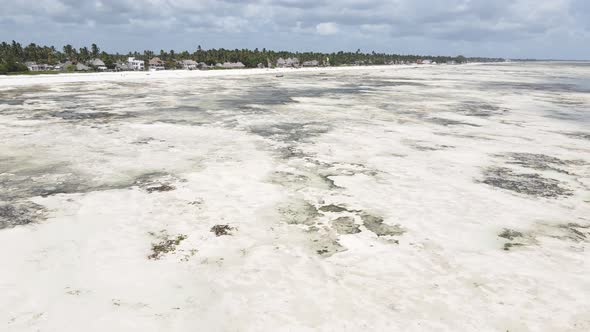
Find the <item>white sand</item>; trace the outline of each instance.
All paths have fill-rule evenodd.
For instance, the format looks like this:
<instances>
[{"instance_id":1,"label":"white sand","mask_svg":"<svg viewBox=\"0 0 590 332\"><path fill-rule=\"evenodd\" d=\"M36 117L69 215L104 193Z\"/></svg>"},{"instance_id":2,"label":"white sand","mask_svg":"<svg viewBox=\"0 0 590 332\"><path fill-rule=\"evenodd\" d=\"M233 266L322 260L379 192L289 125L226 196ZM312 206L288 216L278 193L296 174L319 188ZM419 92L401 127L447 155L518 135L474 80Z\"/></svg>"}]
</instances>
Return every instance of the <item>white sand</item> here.
<instances>
[{"instance_id":1,"label":"white sand","mask_svg":"<svg viewBox=\"0 0 590 332\"><path fill-rule=\"evenodd\" d=\"M239 76L248 76L264 74L282 75L291 73L314 72L344 72L351 71L380 70L396 68L397 69L405 69L421 67L431 67L432 65L405 65L401 66L369 66L361 67L357 66L343 67L308 67L295 69L293 68L237 69L215 70L194 70L142 71L111 72L99 73L69 73L13 76L0 76L0 87L11 87L36 84L86 82L132 81L140 80L142 81L156 79L189 78L221 77L230 76L234 77Z\"/></svg>"},{"instance_id":2,"label":"white sand","mask_svg":"<svg viewBox=\"0 0 590 332\"><path fill-rule=\"evenodd\" d=\"M0 229L0 331L590 331L590 289L590 216L590 141L579 134L590 131L590 93L571 84L590 78L590 67L538 64L306 69L84 74L0 78L0 201L11 207L33 202L43 207L35 223ZM494 166L522 174L538 174L547 188L528 194L483 183ZM162 229L171 237L186 235L186 239L159 260L148 259ZM405 233L380 237L362 222L364 216L382 217L386 225L398 225ZM153 171L152 181L173 186L175 190L150 193L135 179ZM332 222L339 217L351 217L361 233L338 234ZM509 153L531 153L560 159L533 163L511 159ZM223 223L235 228L230 236L215 237L210 228ZM565 191L555 197L543 197L552 182ZM497 236L506 228L523 234L511 240ZM333 203L349 211L316 212ZM504 251L505 243L517 244Z\"/></svg>"}]
</instances>

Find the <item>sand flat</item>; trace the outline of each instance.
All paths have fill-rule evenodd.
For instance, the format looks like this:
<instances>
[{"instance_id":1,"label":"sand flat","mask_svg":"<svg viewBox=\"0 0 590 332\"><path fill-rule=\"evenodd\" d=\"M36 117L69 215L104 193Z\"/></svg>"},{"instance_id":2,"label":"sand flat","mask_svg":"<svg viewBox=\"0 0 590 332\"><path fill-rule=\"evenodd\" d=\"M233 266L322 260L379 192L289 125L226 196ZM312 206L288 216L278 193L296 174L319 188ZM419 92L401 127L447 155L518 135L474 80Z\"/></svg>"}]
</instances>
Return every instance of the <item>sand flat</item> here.
<instances>
[{"instance_id":1,"label":"sand flat","mask_svg":"<svg viewBox=\"0 0 590 332\"><path fill-rule=\"evenodd\" d=\"M590 65L583 63L510 63L451 66L394 66L278 70L178 71L147 73L114 73L0 78L0 330L11 331L385 331L590 331L590 254Z\"/></svg>"}]
</instances>

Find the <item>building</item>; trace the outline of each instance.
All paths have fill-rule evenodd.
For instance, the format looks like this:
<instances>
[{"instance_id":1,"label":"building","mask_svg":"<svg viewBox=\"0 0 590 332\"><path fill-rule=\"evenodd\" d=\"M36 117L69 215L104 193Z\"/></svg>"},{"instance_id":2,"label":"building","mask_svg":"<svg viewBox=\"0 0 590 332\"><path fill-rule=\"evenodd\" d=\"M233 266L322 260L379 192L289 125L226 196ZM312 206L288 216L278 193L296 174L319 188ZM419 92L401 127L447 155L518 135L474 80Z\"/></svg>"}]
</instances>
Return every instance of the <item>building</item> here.
<instances>
[{"instance_id":1,"label":"building","mask_svg":"<svg viewBox=\"0 0 590 332\"><path fill-rule=\"evenodd\" d=\"M76 69L74 70L79 71L89 71L91 68L81 63L77 63L76 65Z\"/></svg>"},{"instance_id":2,"label":"building","mask_svg":"<svg viewBox=\"0 0 590 332\"><path fill-rule=\"evenodd\" d=\"M116 63L115 64L115 71L126 71L133 70L133 68L129 66L129 64L125 62L118 62Z\"/></svg>"},{"instance_id":3,"label":"building","mask_svg":"<svg viewBox=\"0 0 590 332\"><path fill-rule=\"evenodd\" d=\"M277 67L282 68L292 67L295 68L299 67L299 59L297 58L291 58L283 59L282 57L278 59L277 60Z\"/></svg>"},{"instance_id":4,"label":"building","mask_svg":"<svg viewBox=\"0 0 590 332\"><path fill-rule=\"evenodd\" d=\"M52 70L53 68L54 67L46 64L38 64L35 62L30 62L30 61L24 63L26 67L27 67L29 71L41 71Z\"/></svg>"},{"instance_id":5,"label":"building","mask_svg":"<svg viewBox=\"0 0 590 332\"><path fill-rule=\"evenodd\" d=\"M302 66L305 67L315 67L319 66L319 61L315 60L310 60L312 61L306 61L302 63Z\"/></svg>"},{"instance_id":6,"label":"building","mask_svg":"<svg viewBox=\"0 0 590 332\"><path fill-rule=\"evenodd\" d=\"M71 71L75 70L75 66L73 62L68 60L63 63L60 64L55 67L57 71L58 70L67 71Z\"/></svg>"},{"instance_id":7,"label":"building","mask_svg":"<svg viewBox=\"0 0 590 332\"><path fill-rule=\"evenodd\" d=\"M198 69L198 65L199 65L196 61L192 60L183 60L181 61L182 67L183 69L188 70L193 70Z\"/></svg>"},{"instance_id":8,"label":"building","mask_svg":"<svg viewBox=\"0 0 590 332\"><path fill-rule=\"evenodd\" d=\"M159 57L155 57L150 60L149 61L149 70L152 71L158 71L165 70L164 61L162 61Z\"/></svg>"},{"instance_id":9,"label":"building","mask_svg":"<svg viewBox=\"0 0 590 332\"><path fill-rule=\"evenodd\" d=\"M27 67L29 71L38 71L40 70L38 64L37 66L36 62L31 62L29 61L24 63L26 67Z\"/></svg>"},{"instance_id":10,"label":"building","mask_svg":"<svg viewBox=\"0 0 590 332\"><path fill-rule=\"evenodd\" d=\"M224 62L223 64L219 63L216 64L216 67L218 67L226 69L236 69L245 68L245 66L243 63L239 62L231 63L233 62Z\"/></svg>"},{"instance_id":11,"label":"building","mask_svg":"<svg viewBox=\"0 0 590 332\"><path fill-rule=\"evenodd\" d=\"M105 64L101 59L96 58L87 62L87 65L93 67L97 69L97 70L104 71L108 69Z\"/></svg>"},{"instance_id":12,"label":"building","mask_svg":"<svg viewBox=\"0 0 590 332\"><path fill-rule=\"evenodd\" d=\"M129 57L128 60L127 65L130 69L131 70L137 70L141 71L145 70L145 65L143 60L139 60L134 58L135 57Z\"/></svg>"}]
</instances>

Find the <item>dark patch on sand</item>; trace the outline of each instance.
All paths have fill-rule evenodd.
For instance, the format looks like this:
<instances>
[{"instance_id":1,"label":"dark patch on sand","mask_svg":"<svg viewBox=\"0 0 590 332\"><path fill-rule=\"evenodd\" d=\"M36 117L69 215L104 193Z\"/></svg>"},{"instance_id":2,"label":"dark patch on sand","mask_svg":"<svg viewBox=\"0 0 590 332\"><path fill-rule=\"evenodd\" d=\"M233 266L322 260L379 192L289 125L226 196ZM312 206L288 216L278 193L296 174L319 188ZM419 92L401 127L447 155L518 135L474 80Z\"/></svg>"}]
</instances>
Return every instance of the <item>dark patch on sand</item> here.
<instances>
[{"instance_id":1,"label":"dark patch on sand","mask_svg":"<svg viewBox=\"0 0 590 332\"><path fill-rule=\"evenodd\" d=\"M498 235L498 237L508 240L503 245L503 250L508 251L514 248L528 246L537 243L533 235L530 234L530 232L526 233L506 228L504 228Z\"/></svg>"},{"instance_id":2,"label":"dark patch on sand","mask_svg":"<svg viewBox=\"0 0 590 332\"><path fill-rule=\"evenodd\" d=\"M153 142L158 142L162 143L166 141L164 140L158 139L151 137L141 137L143 138L138 138L138 139L130 143L130 144L139 145L147 145L152 143Z\"/></svg>"},{"instance_id":3,"label":"dark patch on sand","mask_svg":"<svg viewBox=\"0 0 590 332\"><path fill-rule=\"evenodd\" d=\"M508 164L513 164L518 165L522 167L529 168L537 170L548 170L555 171L561 173L568 174L570 173L565 170L557 166L563 167L567 166L570 162L562 160L558 158L541 154L525 153L511 153L504 155L500 155L500 157L505 157Z\"/></svg>"},{"instance_id":4,"label":"dark patch on sand","mask_svg":"<svg viewBox=\"0 0 590 332\"><path fill-rule=\"evenodd\" d=\"M454 146L448 145L443 145L433 144L426 142L406 139L401 141L408 146L415 150L422 151L434 151L445 150L455 148Z\"/></svg>"},{"instance_id":5,"label":"dark patch on sand","mask_svg":"<svg viewBox=\"0 0 590 332\"><path fill-rule=\"evenodd\" d=\"M171 191L177 188L170 184L172 182L177 180L176 178L167 173L159 172L154 172L152 173L148 173L140 176L135 179L134 185L141 188L149 193L160 192L166 192Z\"/></svg>"},{"instance_id":6,"label":"dark patch on sand","mask_svg":"<svg viewBox=\"0 0 590 332\"><path fill-rule=\"evenodd\" d=\"M336 185L334 181L330 177L335 175L329 174L331 175L325 175L319 174L320 179L327 184L330 189L342 189L342 187Z\"/></svg>"},{"instance_id":7,"label":"dark patch on sand","mask_svg":"<svg viewBox=\"0 0 590 332\"><path fill-rule=\"evenodd\" d=\"M290 202L287 206L279 207L279 211L287 223L293 225L299 225L305 232L309 241L311 249L316 253L324 257L328 257L339 252L348 250L338 242L338 235L335 230L330 227L318 225L318 219L320 215L315 207L306 201L300 199Z\"/></svg>"},{"instance_id":8,"label":"dark patch on sand","mask_svg":"<svg viewBox=\"0 0 590 332\"><path fill-rule=\"evenodd\" d=\"M235 95L226 97L216 101L220 108L225 109L235 109L249 107L252 105L259 105L270 106L285 105L296 102L292 99L293 93L287 90L268 85L260 85L258 89L249 89L242 94Z\"/></svg>"},{"instance_id":9,"label":"dark patch on sand","mask_svg":"<svg viewBox=\"0 0 590 332\"><path fill-rule=\"evenodd\" d=\"M375 216L365 213L361 215L361 217L364 226L370 231L374 233L379 237L384 236L398 236L404 234L405 230L401 226L397 225L391 225L385 224L383 218Z\"/></svg>"},{"instance_id":10,"label":"dark patch on sand","mask_svg":"<svg viewBox=\"0 0 590 332\"><path fill-rule=\"evenodd\" d=\"M458 112L465 116L484 117L490 117L496 115L500 115L504 114L508 111L497 106L481 102L463 102L458 108Z\"/></svg>"},{"instance_id":11,"label":"dark patch on sand","mask_svg":"<svg viewBox=\"0 0 590 332\"><path fill-rule=\"evenodd\" d=\"M49 113L51 116L60 118L64 120L87 120L108 119L119 118L123 115L117 113L105 112L101 111L89 112L81 112L66 110L67 111L51 112Z\"/></svg>"},{"instance_id":12,"label":"dark patch on sand","mask_svg":"<svg viewBox=\"0 0 590 332\"><path fill-rule=\"evenodd\" d=\"M565 135L573 138L586 140L590 140L590 132L570 132L568 133L562 133Z\"/></svg>"},{"instance_id":13,"label":"dark patch on sand","mask_svg":"<svg viewBox=\"0 0 590 332\"><path fill-rule=\"evenodd\" d=\"M0 203L0 229L10 228L33 223L46 219L46 211L44 207L38 204L31 202L15 202L13 203Z\"/></svg>"},{"instance_id":14,"label":"dark patch on sand","mask_svg":"<svg viewBox=\"0 0 590 332\"><path fill-rule=\"evenodd\" d=\"M349 211L345 208L337 205L331 204L330 205L326 205L319 208L319 211L326 212L332 212L336 213Z\"/></svg>"},{"instance_id":15,"label":"dark patch on sand","mask_svg":"<svg viewBox=\"0 0 590 332\"><path fill-rule=\"evenodd\" d=\"M444 118L434 117L430 117L432 118L426 118L425 121L436 124L444 126L465 126L478 127L482 127L479 125L475 124L461 121Z\"/></svg>"},{"instance_id":16,"label":"dark patch on sand","mask_svg":"<svg viewBox=\"0 0 590 332\"><path fill-rule=\"evenodd\" d=\"M590 89L575 84L561 83L538 83L516 82L485 82L485 88L487 89L491 88L498 89L502 89L511 91L514 90L532 91L549 92L577 92L586 93L590 92Z\"/></svg>"},{"instance_id":17,"label":"dark patch on sand","mask_svg":"<svg viewBox=\"0 0 590 332\"><path fill-rule=\"evenodd\" d=\"M46 197L61 194L71 194L110 190L123 189L137 186L149 192L166 191L173 190L172 182L180 181L170 174L162 172L153 172L134 177L124 177L119 181L110 183L106 182L101 183L93 180L91 174L81 174L74 170L69 168L67 164L63 163L44 165L31 164L26 160L7 160L7 167L3 168L0 164L0 201L11 201L33 197Z\"/></svg>"},{"instance_id":18,"label":"dark patch on sand","mask_svg":"<svg viewBox=\"0 0 590 332\"><path fill-rule=\"evenodd\" d=\"M293 202L286 206L279 208L279 212L283 215L287 223L290 224L314 225L316 223L316 219L320 216L317 209L311 204L302 200Z\"/></svg>"},{"instance_id":19,"label":"dark patch on sand","mask_svg":"<svg viewBox=\"0 0 590 332\"><path fill-rule=\"evenodd\" d=\"M558 236L554 237L561 239L566 239L571 240L577 242L586 241L590 241L590 225L582 225L575 223L569 223L567 224L558 225L558 228L562 230L565 234Z\"/></svg>"},{"instance_id":20,"label":"dark patch on sand","mask_svg":"<svg viewBox=\"0 0 590 332\"><path fill-rule=\"evenodd\" d=\"M523 233L513 230L509 229L505 229L497 236L510 240L514 240L514 239L519 237L523 237Z\"/></svg>"},{"instance_id":21,"label":"dark patch on sand","mask_svg":"<svg viewBox=\"0 0 590 332\"><path fill-rule=\"evenodd\" d=\"M514 248L539 244L543 238L551 238L566 241L579 243L580 242L590 242L590 225L584 225L577 223L570 223L560 224L541 222L536 222L528 232L521 232L508 229L504 229L498 236L510 241L504 244L503 249L508 251Z\"/></svg>"},{"instance_id":22,"label":"dark patch on sand","mask_svg":"<svg viewBox=\"0 0 590 332\"><path fill-rule=\"evenodd\" d=\"M209 230L212 232L218 237L223 236L228 236L233 235L232 233L235 229L236 228L229 226L231 225L224 224L220 224L222 225L215 225Z\"/></svg>"},{"instance_id":23,"label":"dark patch on sand","mask_svg":"<svg viewBox=\"0 0 590 332\"><path fill-rule=\"evenodd\" d=\"M303 189L310 187L318 187L324 188L325 186L315 174L305 173L306 174L295 173L283 171L278 171L272 173L269 178L271 183L280 185L291 190L297 191Z\"/></svg>"},{"instance_id":24,"label":"dark patch on sand","mask_svg":"<svg viewBox=\"0 0 590 332\"><path fill-rule=\"evenodd\" d=\"M264 137L283 142L301 142L328 132L330 129L327 125L320 123L310 122L308 123L281 123L262 126L255 126L250 128L250 132Z\"/></svg>"},{"instance_id":25,"label":"dark patch on sand","mask_svg":"<svg viewBox=\"0 0 590 332\"><path fill-rule=\"evenodd\" d=\"M581 109L554 110L550 110L548 114L544 116L553 119L561 120L578 123L578 124L585 123L590 123L590 114L586 110L581 108Z\"/></svg>"},{"instance_id":26,"label":"dark patch on sand","mask_svg":"<svg viewBox=\"0 0 590 332\"><path fill-rule=\"evenodd\" d=\"M361 80L354 84L347 85L348 88L351 89L355 87L367 88L372 89L376 88L393 87L401 87L405 86L410 87L417 87L421 88L427 86L427 84L417 82L417 80L390 79L375 77L377 78L366 78Z\"/></svg>"},{"instance_id":27,"label":"dark patch on sand","mask_svg":"<svg viewBox=\"0 0 590 332\"><path fill-rule=\"evenodd\" d=\"M156 237L159 241L151 244L151 254L147 256L149 260L158 260L169 253L175 252L177 247L183 240L188 239L186 235L181 234L173 236L169 235L164 229L157 234L153 232L148 233L152 236Z\"/></svg>"},{"instance_id":28,"label":"dark patch on sand","mask_svg":"<svg viewBox=\"0 0 590 332\"><path fill-rule=\"evenodd\" d=\"M301 174L297 174L289 172L278 171L271 174L271 182L281 184L288 184L297 186L298 185L300 186L306 184L310 179L306 176Z\"/></svg>"},{"instance_id":29,"label":"dark patch on sand","mask_svg":"<svg viewBox=\"0 0 590 332\"><path fill-rule=\"evenodd\" d=\"M549 101L557 105L562 105L568 107L576 106L580 107L585 105L585 103L583 100L561 96L557 96L557 97L549 99Z\"/></svg>"},{"instance_id":30,"label":"dark patch on sand","mask_svg":"<svg viewBox=\"0 0 590 332\"><path fill-rule=\"evenodd\" d=\"M485 178L482 182L491 186L531 196L549 198L557 198L561 196L570 196L574 193L566 188L562 187L560 181L553 179L543 177L535 173L515 173L512 169L503 167L490 167L484 171Z\"/></svg>"},{"instance_id":31,"label":"dark patch on sand","mask_svg":"<svg viewBox=\"0 0 590 332\"><path fill-rule=\"evenodd\" d=\"M332 228L335 229L338 234L356 234L361 232L360 227L359 225L355 224L355 222L353 218L349 217L340 217L332 221Z\"/></svg>"},{"instance_id":32,"label":"dark patch on sand","mask_svg":"<svg viewBox=\"0 0 590 332\"><path fill-rule=\"evenodd\" d=\"M92 191L92 186L84 183L84 179L79 175L74 173L62 164L55 164L53 165L23 165L18 168L12 168L4 173L0 173L0 185L3 189L0 192L0 199L5 200L13 200L40 196L45 197L60 194L66 194Z\"/></svg>"},{"instance_id":33,"label":"dark patch on sand","mask_svg":"<svg viewBox=\"0 0 590 332\"><path fill-rule=\"evenodd\" d=\"M171 191L176 189L175 187L167 184L158 184L153 186L151 186L144 189L149 193L158 192L164 192Z\"/></svg>"},{"instance_id":34,"label":"dark patch on sand","mask_svg":"<svg viewBox=\"0 0 590 332\"><path fill-rule=\"evenodd\" d=\"M318 254L324 257L329 257L337 253L342 252L348 250L348 249L340 244L338 240L337 234L335 234L333 230L322 228L316 232L310 233L311 248Z\"/></svg>"},{"instance_id":35,"label":"dark patch on sand","mask_svg":"<svg viewBox=\"0 0 590 332\"><path fill-rule=\"evenodd\" d=\"M4 90L0 90L0 105L8 105L12 106L23 105L28 101L39 98L39 95L48 92L52 88L47 85L29 85L31 86L20 87L12 89Z\"/></svg>"},{"instance_id":36,"label":"dark patch on sand","mask_svg":"<svg viewBox=\"0 0 590 332\"><path fill-rule=\"evenodd\" d=\"M516 247L521 247L526 245L522 243L518 243L510 242L509 243L505 243L503 247L503 250L508 251Z\"/></svg>"},{"instance_id":37,"label":"dark patch on sand","mask_svg":"<svg viewBox=\"0 0 590 332\"><path fill-rule=\"evenodd\" d=\"M296 159L294 158L301 159L309 156L300 150L292 146L287 146L289 147L281 148L279 151L282 159Z\"/></svg>"}]
</instances>

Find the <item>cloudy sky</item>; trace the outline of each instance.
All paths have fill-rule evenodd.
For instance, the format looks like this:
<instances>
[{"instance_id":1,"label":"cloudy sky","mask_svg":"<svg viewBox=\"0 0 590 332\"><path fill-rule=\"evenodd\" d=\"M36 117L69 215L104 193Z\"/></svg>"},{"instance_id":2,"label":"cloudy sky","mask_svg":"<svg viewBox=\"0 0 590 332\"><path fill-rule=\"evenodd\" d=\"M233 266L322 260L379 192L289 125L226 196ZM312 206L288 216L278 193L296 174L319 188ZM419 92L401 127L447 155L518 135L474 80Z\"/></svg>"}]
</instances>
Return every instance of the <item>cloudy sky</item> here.
<instances>
[{"instance_id":1,"label":"cloudy sky","mask_svg":"<svg viewBox=\"0 0 590 332\"><path fill-rule=\"evenodd\" d=\"M590 0L0 0L0 40L9 41L14 39L23 43L51 44L60 47L67 42L77 47L96 42L103 50L125 53L130 50L195 50L198 44L205 48L258 48L319 51L352 50L421 54L516 57L575 59L590 59Z\"/></svg>"}]
</instances>

